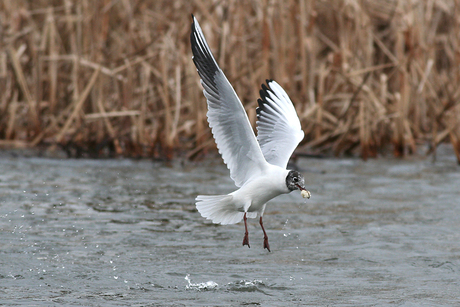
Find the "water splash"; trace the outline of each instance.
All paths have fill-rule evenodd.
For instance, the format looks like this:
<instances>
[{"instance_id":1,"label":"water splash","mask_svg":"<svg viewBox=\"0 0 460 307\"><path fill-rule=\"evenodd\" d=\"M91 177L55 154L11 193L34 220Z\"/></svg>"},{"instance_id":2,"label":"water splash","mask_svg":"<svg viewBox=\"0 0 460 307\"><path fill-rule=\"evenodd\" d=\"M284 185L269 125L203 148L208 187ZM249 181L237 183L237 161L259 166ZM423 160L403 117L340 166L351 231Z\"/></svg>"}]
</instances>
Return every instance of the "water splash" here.
<instances>
[{"instance_id":1,"label":"water splash","mask_svg":"<svg viewBox=\"0 0 460 307\"><path fill-rule=\"evenodd\" d=\"M240 281L228 283L227 286L227 290L231 291L244 292L260 292L266 294L267 294L261 289L266 287L262 280L240 280Z\"/></svg>"},{"instance_id":2,"label":"water splash","mask_svg":"<svg viewBox=\"0 0 460 307\"><path fill-rule=\"evenodd\" d=\"M289 219L286 219L286 220L282 228L284 230L286 230ZM286 237L291 235L291 233L287 232L289 233L284 233L283 236Z\"/></svg>"},{"instance_id":3,"label":"water splash","mask_svg":"<svg viewBox=\"0 0 460 307\"><path fill-rule=\"evenodd\" d=\"M286 219L286 220L282 228L284 230L285 230L288 223L289 219Z\"/></svg>"},{"instance_id":4,"label":"water splash","mask_svg":"<svg viewBox=\"0 0 460 307\"><path fill-rule=\"evenodd\" d=\"M190 276L188 273L185 277L185 279L188 283L188 286L187 284L186 289L191 289L200 291L205 290L210 290L214 289L218 287L218 285L216 282L212 281L208 281L203 283L199 283L195 284L191 282Z\"/></svg>"}]
</instances>

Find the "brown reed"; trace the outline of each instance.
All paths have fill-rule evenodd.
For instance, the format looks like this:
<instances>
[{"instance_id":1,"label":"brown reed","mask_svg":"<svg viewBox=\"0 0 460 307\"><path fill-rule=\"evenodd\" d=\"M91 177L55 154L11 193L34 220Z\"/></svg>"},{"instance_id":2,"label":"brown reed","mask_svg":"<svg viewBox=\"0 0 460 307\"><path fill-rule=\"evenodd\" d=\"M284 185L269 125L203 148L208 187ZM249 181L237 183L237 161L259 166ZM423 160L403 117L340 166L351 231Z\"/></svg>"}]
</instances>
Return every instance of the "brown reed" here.
<instances>
[{"instance_id":1,"label":"brown reed","mask_svg":"<svg viewBox=\"0 0 460 307\"><path fill-rule=\"evenodd\" d=\"M413 153L424 143L433 151L441 142L451 142L460 163L460 41L460 0L435 1L371 0L340 1L326 0L247 1L179 0L133 1L3 0L0 5L0 147L26 148L35 146L73 148L93 156L113 155L167 158L183 153L190 158L215 148L206 120L206 105L191 57L189 42L191 13L197 16L218 62L242 100L253 124L259 87L268 77L277 80L288 92L295 104L306 136L298 151L342 154L358 154L365 159L376 156L391 147L396 156Z\"/></svg>"}]
</instances>

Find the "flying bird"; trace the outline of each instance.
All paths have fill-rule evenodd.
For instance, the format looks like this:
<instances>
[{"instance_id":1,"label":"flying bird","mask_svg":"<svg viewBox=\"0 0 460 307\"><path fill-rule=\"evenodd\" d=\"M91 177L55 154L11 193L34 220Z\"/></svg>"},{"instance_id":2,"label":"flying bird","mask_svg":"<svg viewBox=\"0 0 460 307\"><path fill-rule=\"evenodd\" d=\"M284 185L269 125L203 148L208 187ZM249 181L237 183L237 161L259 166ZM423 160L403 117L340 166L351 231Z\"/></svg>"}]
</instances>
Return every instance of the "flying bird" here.
<instances>
[{"instance_id":1,"label":"flying bird","mask_svg":"<svg viewBox=\"0 0 460 307\"><path fill-rule=\"evenodd\" d=\"M264 249L270 250L267 233L264 228L262 219L267 202L277 196L296 190L300 190L303 197L310 198L310 192L306 190L304 177L297 171L286 169L290 157L297 146L304 136L296 111L288 95L279 84L272 80L266 80L266 85L262 84L258 101L257 116L257 138L255 135L243 106L233 88L214 58L205 38L197 19L192 14L191 37L191 47L193 55L193 61L200 77L204 95L207 100L208 109L207 118L220 154L230 171L230 176L239 189L225 195L200 195L196 197L196 206L201 215L214 223L227 224L234 224L244 220L245 230L243 245L250 247L248 235L247 218L255 218L260 217L259 222L264 234Z\"/></svg>"}]
</instances>

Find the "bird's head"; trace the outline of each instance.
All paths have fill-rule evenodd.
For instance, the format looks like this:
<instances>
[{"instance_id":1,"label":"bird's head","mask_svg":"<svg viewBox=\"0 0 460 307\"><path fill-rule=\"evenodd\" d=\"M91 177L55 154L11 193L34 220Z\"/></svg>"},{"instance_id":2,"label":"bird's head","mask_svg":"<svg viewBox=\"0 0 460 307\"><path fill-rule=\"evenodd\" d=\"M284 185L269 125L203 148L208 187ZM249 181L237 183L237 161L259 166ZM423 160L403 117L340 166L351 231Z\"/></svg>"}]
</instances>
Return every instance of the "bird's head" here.
<instances>
[{"instance_id":1,"label":"bird's head","mask_svg":"<svg viewBox=\"0 0 460 307\"><path fill-rule=\"evenodd\" d=\"M294 171L290 170L286 178L286 185L289 190L289 191L300 190L304 198L310 198L310 192L306 190L305 185L305 180L303 176L298 171Z\"/></svg>"}]
</instances>

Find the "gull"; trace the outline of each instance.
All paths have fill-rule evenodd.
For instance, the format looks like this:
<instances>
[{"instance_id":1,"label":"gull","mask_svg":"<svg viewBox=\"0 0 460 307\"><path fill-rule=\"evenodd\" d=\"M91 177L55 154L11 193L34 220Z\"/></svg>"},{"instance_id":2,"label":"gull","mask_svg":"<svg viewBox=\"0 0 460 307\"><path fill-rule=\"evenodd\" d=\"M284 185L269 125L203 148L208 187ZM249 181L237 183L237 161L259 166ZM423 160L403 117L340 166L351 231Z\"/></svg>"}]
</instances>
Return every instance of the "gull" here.
<instances>
[{"instance_id":1,"label":"gull","mask_svg":"<svg viewBox=\"0 0 460 307\"><path fill-rule=\"evenodd\" d=\"M295 108L288 95L279 84L272 80L267 80L260 91L260 97L256 111L258 119L256 123L258 133L256 137L244 108L236 93L214 58L205 38L197 19L192 14L191 37L191 46L194 64L201 79L201 83L208 108L207 119L217 146L218 150L229 170L231 178L239 189L225 195L200 195L196 197L196 208L202 216L217 224L234 224L244 220L245 230L243 245L250 247L248 235L247 218L256 218L260 216L259 222L264 234L264 247L270 252L267 234L264 227L262 218L268 201L277 196L299 189L303 198L310 198L310 192L306 190L304 177L297 171L286 169L289 159L293 152L304 136Z\"/></svg>"}]
</instances>

